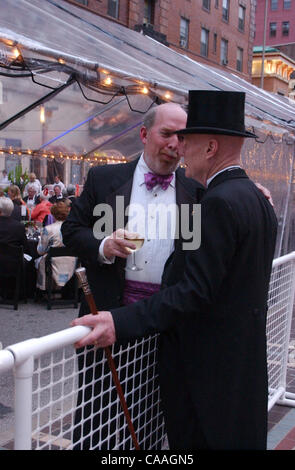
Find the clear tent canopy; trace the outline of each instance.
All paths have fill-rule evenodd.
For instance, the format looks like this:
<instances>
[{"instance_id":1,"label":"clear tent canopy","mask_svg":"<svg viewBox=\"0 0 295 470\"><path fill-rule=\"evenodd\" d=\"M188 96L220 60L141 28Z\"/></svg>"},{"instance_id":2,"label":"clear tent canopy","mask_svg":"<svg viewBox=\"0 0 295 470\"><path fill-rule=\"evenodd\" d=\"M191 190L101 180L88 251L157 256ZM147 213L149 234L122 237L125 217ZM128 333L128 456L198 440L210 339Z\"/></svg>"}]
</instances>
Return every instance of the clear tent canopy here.
<instances>
[{"instance_id":1,"label":"clear tent canopy","mask_svg":"<svg viewBox=\"0 0 295 470\"><path fill-rule=\"evenodd\" d=\"M245 141L242 158L243 164L252 178L269 188L273 197L280 225L277 252L285 252L294 247L294 151L295 103L288 99L259 89L237 75L195 61L146 36L62 0L0 0L0 168L4 168L1 159L5 158L8 166L20 161L38 173L44 183L53 165L67 167L66 178L69 182L82 182L90 165L123 162L134 158L142 151L139 130L145 112L152 106L168 100L186 105L188 89L233 90L246 92L246 126L257 134L257 139L249 139Z\"/></svg>"}]
</instances>

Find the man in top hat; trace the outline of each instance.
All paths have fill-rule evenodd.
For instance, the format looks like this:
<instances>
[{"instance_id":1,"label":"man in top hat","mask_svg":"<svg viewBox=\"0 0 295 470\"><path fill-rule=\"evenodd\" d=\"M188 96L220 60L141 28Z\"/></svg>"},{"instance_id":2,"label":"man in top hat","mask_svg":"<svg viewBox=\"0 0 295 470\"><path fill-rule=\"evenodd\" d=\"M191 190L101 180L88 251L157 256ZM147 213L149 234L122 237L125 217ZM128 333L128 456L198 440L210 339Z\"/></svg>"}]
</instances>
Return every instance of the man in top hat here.
<instances>
[{"instance_id":1,"label":"man in top hat","mask_svg":"<svg viewBox=\"0 0 295 470\"><path fill-rule=\"evenodd\" d=\"M202 235L199 249L187 252L185 257L177 249L164 274L165 288L151 297L128 306L74 320L72 325L88 325L94 329L76 345L96 344L100 347L160 332L159 367L161 394L170 449L229 449L266 449L268 394L266 348L266 319L268 290L276 239L277 221L272 206L240 167L240 153L245 138L254 138L254 134L247 132L244 125L244 92L190 91L189 96L189 109L186 127L177 132L184 140L183 146L187 177L197 178L208 188L202 200Z\"/></svg>"}]
</instances>

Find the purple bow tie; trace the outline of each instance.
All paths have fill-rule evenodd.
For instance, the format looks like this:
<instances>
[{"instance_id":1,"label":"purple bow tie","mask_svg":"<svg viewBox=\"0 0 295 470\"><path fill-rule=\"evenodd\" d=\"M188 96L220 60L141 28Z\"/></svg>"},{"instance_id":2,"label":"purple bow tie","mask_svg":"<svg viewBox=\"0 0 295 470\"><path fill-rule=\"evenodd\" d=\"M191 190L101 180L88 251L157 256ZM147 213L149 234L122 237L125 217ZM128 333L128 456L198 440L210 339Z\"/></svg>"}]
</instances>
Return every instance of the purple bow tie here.
<instances>
[{"instance_id":1,"label":"purple bow tie","mask_svg":"<svg viewBox=\"0 0 295 470\"><path fill-rule=\"evenodd\" d=\"M145 183L148 190L152 190L152 188L158 184L162 187L163 190L166 190L168 187L173 178L173 174L165 176L161 175L153 174L155 173L147 172L149 173L145 173L144 177L145 179Z\"/></svg>"}]
</instances>

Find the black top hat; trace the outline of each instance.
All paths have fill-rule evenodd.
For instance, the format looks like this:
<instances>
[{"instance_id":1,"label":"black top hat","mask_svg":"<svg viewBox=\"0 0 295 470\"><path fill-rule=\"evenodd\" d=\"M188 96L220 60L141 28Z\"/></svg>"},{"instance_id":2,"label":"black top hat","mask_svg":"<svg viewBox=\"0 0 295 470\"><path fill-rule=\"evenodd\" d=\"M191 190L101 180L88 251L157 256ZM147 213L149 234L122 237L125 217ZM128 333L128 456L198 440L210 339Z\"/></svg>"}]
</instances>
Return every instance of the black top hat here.
<instances>
[{"instance_id":1,"label":"black top hat","mask_svg":"<svg viewBox=\"0 0 295 470\"><path fill-rule=\"evenodd\" d=\"M221 134L234 136L251 137L255 138L256 134L246 131L244 123L244 115L245 93L241 92L225 91L197 90L189 90L189 97L188 114L186 128L176 131L177 134L202 133L200 134Z\"/></svg>"}]
</instances>

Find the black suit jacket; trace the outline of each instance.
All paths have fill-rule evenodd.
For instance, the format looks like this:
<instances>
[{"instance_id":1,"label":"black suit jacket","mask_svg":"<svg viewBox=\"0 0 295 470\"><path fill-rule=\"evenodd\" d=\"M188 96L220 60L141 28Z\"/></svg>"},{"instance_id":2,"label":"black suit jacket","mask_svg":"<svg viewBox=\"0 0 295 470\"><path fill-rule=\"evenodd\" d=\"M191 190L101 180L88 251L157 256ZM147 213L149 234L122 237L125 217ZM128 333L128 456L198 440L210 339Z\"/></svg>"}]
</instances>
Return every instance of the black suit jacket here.
<instances>
[{"instance_id":1,"label":"black suit jacket","mask_svg":"<svg viewBox=\"0 0 295 470\"><path fill-rule=\"evenodd\" d=\"M53 195L53 196L49 198L49 203L50 201L53 205L54 204L58 202L64 202L65 200L65 199L62 195L62 197L57 198L57 196Z\"/></svg>"},{"instance_id":2,"label":"black suit jacket","mask_svg":"<svg viewBox=\"0 0 295 470\"><path fill-rule=\"evenodd\" d=\"M0 216L0 242L6 244L17 246L24 246L24 253L30 254L30 251L28 243L25 232L25 225L11 217ZM5 253L0 253L0 271L4 269L7 276L7 272L14 269L10 264Z\"/></svg>"},{"instance_id":3,"label":"black suit jacket","mask_svg":"<svg viewBox=\"0 0 295 470\"><path fill-rule=\"evenodd\" d=\"M20 246L20 245L27 246L27 241L25 232L25 228L24 224L18 221L11 217L0 216L0 239L1 243L3 243Z\"/></svg>"},{"instance_id":4,"label":"black suit jacket","mask_svg":"<svg viewBox=\"0 0 295 470\"><path fill-rule=\"evenodd\" d=\"M35 205L39 204L40 202L40 198L39 196L35 196ZM26 204L28 200L28 196L25 196L23 199L23 200Z\"/></svg>"},{"instance_id":5,"label":"black suit jacket","mask_svg":"<svg viewBox=\"0 0 295 470\"><path fill-rule=\"evenodd\" d=\"M113 208L114 222L113 227L116 228L116 217L122 214L116 214L116 196L124 196L124 202L123 215L130 201L134 171L138 162L138 159L126 164L112 165L107 165L90 169L83 191L80 197L76 199L69 215L62 225L63 242L73 250L82 261L86 268L88 280L96 301L98 309L108 309L122 305L124 287L126 259L116 258L115 264L99 264L98 259L98 254L101 241L95 238L93 232L93 227L99 217L93 215L93 210L97 204L107 203ZM177 204L193 204L200 198L204 191L203 185L185 177L183 169L177 169L176 174L176 196ZM88 306L84 302L84 297L79 314L82 315L89 312ZM121 217L121 229L127 224L127 217Z\"/></svg>"},{"instance_id":6,"label":"black suit jacket","mask_svg":"<svg viewBox=\"0 0 295 470\"><path fill-rule=\"evenodd\" d=\"M265 335L268 289L276 238L277 222L271 205L241 169L221 173L210 184L202 200L202 241L199 249L188 253L184 259L181 251L177 250L165 273L166 288L148 299L112 311L118 341L127 341L160 331L159 367L162 399L169 438L181 446L181 433L186 427L185 417L193 413L210 449L264 449L266 445L267 424L267 380L266 339ZM179 270L173 269L173 263L178 263Z\"/></svg>"}]
</instances>

